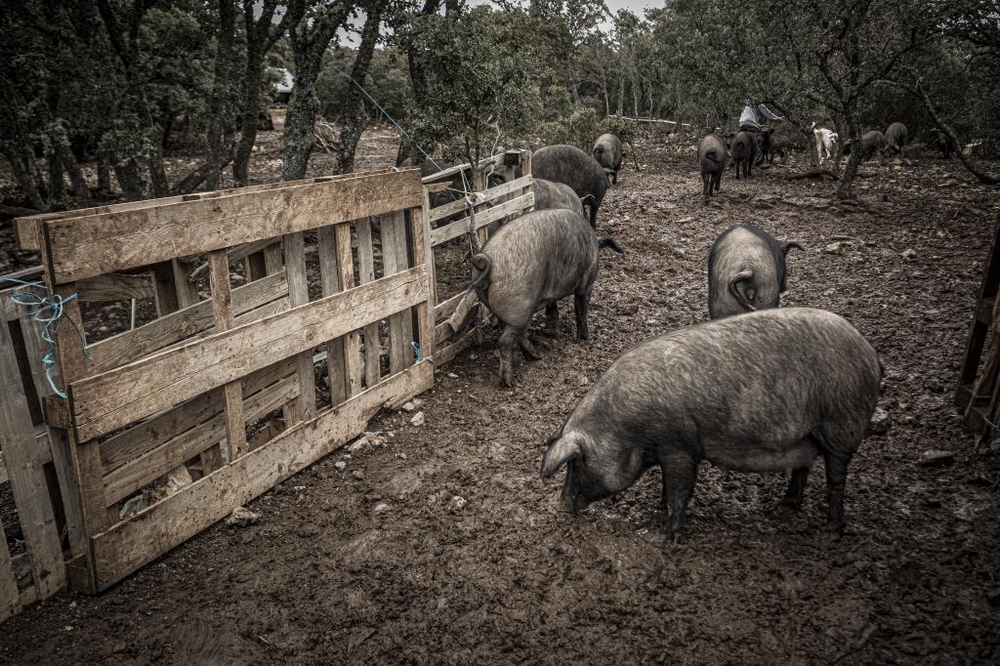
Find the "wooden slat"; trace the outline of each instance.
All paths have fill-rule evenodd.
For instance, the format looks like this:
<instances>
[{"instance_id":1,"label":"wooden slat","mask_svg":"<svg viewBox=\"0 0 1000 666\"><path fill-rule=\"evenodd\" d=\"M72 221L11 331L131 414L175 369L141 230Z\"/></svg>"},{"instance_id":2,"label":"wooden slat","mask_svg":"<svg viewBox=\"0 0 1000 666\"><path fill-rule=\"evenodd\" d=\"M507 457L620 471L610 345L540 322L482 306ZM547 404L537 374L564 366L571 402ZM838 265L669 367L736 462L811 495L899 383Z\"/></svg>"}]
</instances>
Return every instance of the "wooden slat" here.
<instances>
[{"instance_id":1,"label":"wooden slat","mask_svg":"<svg viewBox=\"0 0 1000 666\"><path fill-rule=\"evenodd\" d=\"M490 189L475 193L474 204L493 203L503 202L505 196L514 192L521 194L524 189L531 187L533 177L529 174ZM469 204L464 199L460 201L455 201L432 209L430 219L431 223L458 213L466 212Z\"/></svg>"},{"instance_id":2,"label":"wooden slat","mask_svg":"<svg viewBox=\"0 0 1000 666\"><path fill-rule=\"evenodd\" d=\"M313 421L304 422L281 433L268 443L129 519L94 537L92 544L98 572L97 588L102 590L229 514L237 506L244 504L318 459L343 445L363 430L371 417L388 402L394 406L431 387L433 380L433 365L425 362L413 366L350 399L338 407L325 410Z\"/></svg>"},{"instance_id":3,"label":"wooden slat","mask_svg":"<svg viewBox=\"0 0 1000 666\"><path fill-rule=\"evenodd\" d=\"M534 196L532 192L506 202L481 213L476 213L475 226L476 230L512 214L517 214L528 211L534 204ZM432 245L436 246L469 232L469 219L466 217L431 231Z\"/></svg>"},{"instance_id":4,"label":"wooden slat","mask_svg":"<svg viewBox=\"0 0 1000 666\"><path fill-rule=\"evenodd\" d=\"M211 301L201 301L195 304L161 317L143 326L100 341L87 347L92 359L86 370L89 375L98 374L141 358L213 327ZM283 296L288 290L285 274L281 272L249 283L232 290L232 307L238 321L249 312Z\"/></svg>"},{"instance_id":5,"label":"wooden slat","mask_svg":"<svg viewBox=\"0 0 1000 666\"><path fill-rule=\"evenodd\" d=\"M38 447L27 402L23 393L20 381L5 381L0 381L0 432L3 436L4 460L21 527L32 568L33 580L41 598L47 598L64 586L65 577L60 540L42 466L50 457ZM0 378L16 378L20 374L8 326L0 323Z\"/></svg>"},{"instance_id":6,"label":"wooden slat","mask_svg":"<svg viewBox=\"0 0 1000 666\"><path fill-rule=\"evenodd\" d=\"M213 317L215 329L221 333L233 329L235 325L231 299L229 261L225 250L216 250L209 253L209 272L212 295ZM246 452L246 420L244 416L241 383L238 378L223 385L228 451L228 460L234 460Z\"/></svg>"},{"instance_id":7,"label":"wooden slat","mask_svg":"<svg viewBox=\"0 0 1000 666\"><path fill-rule=\"evenodd\" d=\"M330 296L254 323L216 334L96 376L79 380L70 386L71 407L78 435L83 439L97 437L236 379L279 360L310 349L320 341L344 335L370 322L400 311L427 298L428 282L424 265L335 295Z\"/></svg>"},{"instance_id":8,"label":"wooden slat","mask_svg":"<svg viewBox=\"0 0 1000 666\"><path fill-rule=\"evenodd\" d=\"M196 255L255 241L420 205L422 195L418 170L410 169L405 171L366 175L320 183L288 187L268 192L243 192L202 200L159 205L154 208L44 222L41 227L49 250L50 284L61 284L110 272L120 271L182 256Z\"/></svg>"},{"instance_id":9,"label":"wooden slat","mask_svg":"<svg viewBox=\"0 0 1000 666\"><path fill-rule=\"evenodd\" d=\"M355 316L353 324L348 325L349 330L343 334L344 356L344 372L346 376L347 393L348 397L358 394L362 388L363 366L361 357L359 328L377 320L382 317L365 316L361 317ZM350 290L357 285L354 270L350 225L343 224L336 227L335 233L339 282L342 290ZM426 279L421 286L422 295L430 279L425 275ZM362 288L370 288L375 283Z\"/></svg>"},{"instance_id":10,"label":"wooden slat","mask_svg":"<svg viewBox=\"0 0 1000 666\"><path fill-rule=\"evenodd\" d=\"M77 285L80 301L85 302L101 302L136 299L154 298L156 292L152 273L129 274L111 273L81 280Z\"/></svg>"},{"instance_id":11,"label":"wooden slat","mask_svg":"<svg viewBox=\"0 0 1000 666\"><path fill-rule=\"evenodd\" d=\"M358 278L359 284L367 284L375 280L374 254L372 231L372 224L369 217L356 222L359 273ZM381 349L377 321L364 327L364 373L366 386L370 388L379 382L381 376L380 355Z\"/></svg>"},{"instance_id":12,"label":"wooden slat","mask_svg":"<svg viewBox=\"0 0 1000 666\"><path fill-rule=\"evenodd\" d=\"M111 506L216 443L227 434L227 421L223 413L213 418L147 452L143 455L105 475L105 501ZM298 391L297 377L291 376L255 394L247 399L242 408L247 420L252 421L262 417L296 396Z\"/></svg>"},{"instance_id":13,"label":"wooden slat","mask_svg":"<svg viewBox=\"0 0 1000 666\"><path fill-rule=\"evenodd\" d=\"M417 333L417 339L420 349L420 353L423 358L434 359L436 345L434 337L434 305L428 300L417 304L414 309L416 315ZM413 262L415 266L427 266L428 256L432 254L428 242L430 237L426 233L427 227L423 219L422 209L413 209L408 212L408 223L413 245Z\"/></svg>"},{"instance_id":14,"label":"wooden slat","mask_svg":"<svg viewBox=\"0 0 1000 666\"><path fill-rule=\"evenodd\" d=\"M320 270L322 295L327 296L341 291L337 250L334 225L319 228L317 242ZM328 377L332 404L338 404L348 397L347 375L345 371L344 341L341 337L327 342L327 363Z\"/></svg>"},{"instance_id":15,"label":"wooden slat","mask_svg":"<svg viewBox=\"0 0 1000 666\"><path fill-rule=\"evenodd\" d=\"M0 523L0 622L20 611L21 606L17 583L11 567L11 561L4 530Z\"/></svg>"},{"instance_id":16,"label":"wooden slat","mask_svg":"<svg viewBox=\"0 0 1000 666\"><path fill-rule=\"evenodd\" d=\"M386 275L394 274L408 268L407 245L404 212L399 211L390 215L381 217L382 250L383 260ZM405 311L389 317L389 336L390 374L395 374L412 362L412 322L410 312Z\"/></svg>"},{"instance_id":17,"label":"wooden slat","mask_svg":"<svg viewBox=\"0 0 1000 666\"><path fill-rule=\"evenodd\" d=\"M269 183L239 188L231 188L214 191L135 201L89 208L17 218L13 220L15 235L20 249L39 251L42 247L41 222L58 219L67 220L75 218L128 212L154 208L165 205L226 196L236 193L247 194L256 194L291 187L348 178L356 178L357 174L351 173L342 175ZM392 169L386 169L365 175L374 175L395 171Z\"/></svg>"},{"instance_id":18,"label":"wooden slat","mask_svg":"<svg viewBox=\"0 0 1000 666\"><path fill-rule=\"evenodd\" d=\"M431 292L429 300L429 307L433 309L436 308L438 299L435 260L434 252L429 249L430 238L431 240L430 203L429 198L425 196L421 208L422 214L423 238L428 247L426 254L426 266L428 275L436 277L431 282Z\"/></svg>"},{"instance_id":19,"label":"wooden slat","mask_svg":"<svg viewBox=\"0 0 1000 666\"><path fill-rule=\"evenodd\" d=\"M284 241L285 264L288 275L290 306L296 307L308 304L309 300L305 258L304 236L302 232L286 235ZM311 347L303 352L297 357L297 372L300 384L300 391L298 399L300 418L307 420L312 419L316 412L315 374L312 361L313 351Z\"/></svg>"},{"instance_id":20,"label":"wooden slat","mask_svg":"<svg viewBox=\"0 0 1000 666\"><path fill-rule=\"evenodd\" d=\"M167 440L176 439L202 422L215 418L224 408L222 393L218 391L210 391L153 417L123 432L117 434L101 442L100 447L102 465L108 473L141 456ZM251 395L276 382L294 373L294 359L286 360L253 373L244 378L242 382L244 401ZM225 437L223 432L218 438Z\"/></svg>"}]
</instances>

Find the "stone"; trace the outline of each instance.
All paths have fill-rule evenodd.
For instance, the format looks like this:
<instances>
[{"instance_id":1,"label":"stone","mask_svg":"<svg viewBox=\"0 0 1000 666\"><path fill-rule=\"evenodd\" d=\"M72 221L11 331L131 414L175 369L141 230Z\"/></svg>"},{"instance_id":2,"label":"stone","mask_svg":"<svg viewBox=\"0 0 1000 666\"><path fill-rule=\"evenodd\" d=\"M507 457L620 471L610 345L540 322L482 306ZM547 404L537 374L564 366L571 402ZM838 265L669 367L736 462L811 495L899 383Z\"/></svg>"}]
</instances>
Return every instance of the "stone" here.
<instances>
[{"instance_id":1,"label":"stone","mask_svg":"<svg viewBox=\"0 0 1000 666\"><path fill-rule=\"evenodd\" d=\"M824 252L834 254L832 253L837 253L841 251L843 244L842 242L835 242L829 244L824 247Z\"/></svg>"},{"instance_id":2,"label":"stone","mask_svg":"<svg viewBox=\"0 0 1000 666\"><path fill-rule=\"evenodd\" d=\"M889 431L891 424L891 419L889 413L885 410L877 406L868 426L868 432L872 434L884 434Z\"/></svg>"},{"instance_id":3,"label":"stone","mask_svg":"<svg viewBox=\"0 0 1000 666\"><path fill-rule=\"evenodd\" d=\"M584 374L579 380L578 384L582 387L589 385L590 381Z\"/></svg>"},{"instance_id":4,"label":"stone","mask_svg":"<svg viewBox=\"0 0 1000 666\"><path fill-rule=\"evenodd\" d=\"M226 524L241 527L245 527L249 525L254 524L259 521L261 515L253 512L241 506L235 508L230 516L226 521Z\"/></svg>"},{"instance_id":5,"label":"stone","mask_svg":"<svg viewBox=\"0 0 1000 666\"><path fill-rule=\"evenodd\" d=\"M424 425L425 421L425 417L424 412L420 411L410 421L411 425L418 427Z\"/></svg>"},{"instance_id":6,"label":"stone","mask_svg":"<svg viewBox=\"0 0 1000 666\"><path fill-rule=\"evenodd\" d=\"M352 443L349 447L348 451L352 454L371 448L372 444L367 435L363 435Z\"/></svg>"},{"instance_id":7,"label":"stone","mask_svg":"<svg viewBox=\"0 0 1000 666\"><path fill-rule=\"evenodd\" d=\"M364 478L364 472L360 470L356 470L352 472L353 477L358 480L363 480Z\"/></svg>"},{"instance_id":8,"label":"stone","mask_svg":"<svg viewBox=\"0 0 1000 666\"><path fill-rule=\"evenodd\" d=\"M453 496L448 503L448 509L453 512L459 511L467 504L467 500L460 496Z\"/></svg>"},{"instance_id":9,"label":"stone","mask_svg":"<svg viewBox=\"0 0 1000 666\"><path fill-rule=\"evenodd\" d=\"M375 514L380 514L388 511L390 507L386 502L380 502L374 507L373 512Z\"/></svg>"},{"instance_id":10,"label":"stone","mask_svg":"<svg viewBox=\"0 0 1000 666\"><path fill-rule=\"evenodd\" d=\"M408 401L402 405L401 409L405 412L412 412L416 410L416 406L413 401Z\"/></svg>"},{"instance_id":11,"label":"stone","mask_svg":"<svg viewBox=\"0 0 1000 666\"><path fill-rule=\"evenodd\" d=\"M342 470L346 469L347 464L345 461L341 460L337 461L334 465L337 469Z\"/></svg>"},{"instance_id":12,"label":"stone","mask_svg":"<svg viewBox=\"0 0 1000 666\"><path fill-rule=\"evenodd\" d=\"M901 253L901 255L904 259L911 260L915 259L917 255L916 251L911 248L908 248Z\"/></svg>"},{"instance_id":13,"label":"stone","mask_svg":"<svg viewBox=\"0 0 1000 666\"><path fill-rule=\"evenodd\" d=\"M954 453L950 451L940 450L928 450L923 453L920 458L918 464L922 466L942 466L954 463Z\"/></svg>"}]
</instances>

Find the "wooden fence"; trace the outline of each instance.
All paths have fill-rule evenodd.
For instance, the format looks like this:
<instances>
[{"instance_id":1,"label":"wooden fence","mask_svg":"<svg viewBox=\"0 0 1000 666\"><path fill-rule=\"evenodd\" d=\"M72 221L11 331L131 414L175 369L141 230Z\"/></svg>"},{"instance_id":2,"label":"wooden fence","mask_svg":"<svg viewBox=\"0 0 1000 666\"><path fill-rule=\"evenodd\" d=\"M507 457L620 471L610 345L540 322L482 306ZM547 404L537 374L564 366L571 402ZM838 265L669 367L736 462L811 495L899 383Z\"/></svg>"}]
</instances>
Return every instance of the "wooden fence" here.
<instances>
[{"instance_id":1,"label":"wooden fence","mask_svg":"<svg viewBox=\"0 0 1000 666\"><path fill-rule=\"evenodd\" d=\"M416 170L355 174L121 204L15 220L20 247L42 251L44 266L9 277L44 282L44 290L0 283L0 371L21 381L2 383L0 487L9 482L23 539L13 553L0 532L0 620L67 585L90 594L103 590L359 434L379 408L397 406L433 385L433 364L446 363L475 339L476 325L490 314L465 289L438 302L436 254L459 248L452 241L473 234L484 244L491 225L532 209L530 153L511 151L482 160L475 170L465 164L421 180ZM66 300L55 338L53 380L67 395L54 396L39 360L48 350L40 335L43 326L9 296L25 290ZM109 337L98 315L108 302L131 303L140 325ZM464 172L474 189L453 203L431 209L431 196ZM486 189L486 171L503 173L505 182Z\"/></svg>"},{"instance_id":2,"label":"wooden fence","mask_svg":"<svg viewBox=\"0 0 1000 666\"><path fill-rule=\"evenodd\" d=\"M80 591L101 591L360 433L371 416L385 405L394 406L431 387L433 367L429 360L415 360L413 342L429 358L434 348L423 197L417 170L327 178L121 205L18 221L17 232L23 246L41 248L49 293L66 299L95 283L115 284L115 275L129 270L142 298L154 302L157 317L133 330L82 346L94 331L78 300L67 300L55 343L59 380L69 397L44 399L54 458L65 457L73 473L60 481L74 511L66 511L69 583ZM319 274L319 285L310 291L306 273Z\"/></svg>"},{"instance_id":3,"label":"wooden fence","mask_svg":"<svg viewBox=\"0 0 1000 666\"><path fill-rule=\"evenodd\" d=\"M436 257L443 245L474 232L480 245L488 239L490 225L522 214L532 209L534 204L531 172L530 151L512 150L481 160L473 171L469 164L463 164L423 178L424 204L424 217L427 221L427 232L432 250L427 256L429 274L437 276ZM476 323L485 320L488 314L473 291L463 291L447 297L440 293L436 279L431 286L431 302L434 307L435 323L436 363L445 364L475 341ZM432 194L445 187L455 187L457 180L469 183L473 190L459 200L431 209ZM486 187L487 175L491 171L504 175L504 182L491 188Z\"/></svg>"}]
</instances>

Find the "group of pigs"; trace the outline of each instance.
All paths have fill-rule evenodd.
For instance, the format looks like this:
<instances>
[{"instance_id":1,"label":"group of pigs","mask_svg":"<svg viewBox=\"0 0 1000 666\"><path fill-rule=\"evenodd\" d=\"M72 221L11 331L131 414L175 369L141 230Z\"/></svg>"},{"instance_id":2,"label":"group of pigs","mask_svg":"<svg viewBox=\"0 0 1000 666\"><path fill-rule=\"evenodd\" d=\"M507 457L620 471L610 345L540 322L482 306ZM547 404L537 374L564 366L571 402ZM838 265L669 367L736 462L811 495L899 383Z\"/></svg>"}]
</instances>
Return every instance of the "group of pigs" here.
<instances>
[{"instance_id":1,"label":"group of pigs","mask_svg":"<svg viewBox=\"0 0 1000 666\"><path fill-rule=\"evenodd\" d=\"M778 308L780 293L785 290L785 257L796 242L781 243L762 230L739 224L720 235L709 252L709 321L672 331L633 347L614 362L548 440L540 474L547 479L563 466L567 468L562 494L563 509L573 512L631 486L649 467L661 466L667 533L680 531L702 458L726 469L757 472L787 470L792 477L781 506L799 508L810 468L820 454L825 460L829 530L840 531L844 524L843 499L848 464L864 436L878 399L883 368L874 349L851 324L836 314L813 308ZM542 147L531 157L537 208L500 228L471 260L474 278L470 286L504 325L499 341L501 383L513 387L513 353L517 346L531 359L538 356L526 333L533 315L544 307L547 329L556 329L559 298L573 294L578 337L588 340L587 309L598 268L598 250L605 245L622 252L613 239L596 235L596 212L621 163L621 142L605 134L590 154L569 145ZM591 208L588 221L581 200Z\"/></svg>"}]
</instances>

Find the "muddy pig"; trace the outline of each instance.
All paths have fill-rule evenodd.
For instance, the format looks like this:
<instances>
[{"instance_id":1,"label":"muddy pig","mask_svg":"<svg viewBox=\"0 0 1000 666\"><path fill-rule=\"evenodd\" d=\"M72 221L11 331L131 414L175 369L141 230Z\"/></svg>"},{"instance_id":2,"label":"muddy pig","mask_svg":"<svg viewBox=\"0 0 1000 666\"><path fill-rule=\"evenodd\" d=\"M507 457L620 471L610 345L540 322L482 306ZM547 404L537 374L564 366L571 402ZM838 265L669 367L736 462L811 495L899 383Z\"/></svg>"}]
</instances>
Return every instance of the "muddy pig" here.
<instances>
[{"instance_id":1,"label":"muddy pig","mask_svg":"<svg viewBox=\"0 0 1000 666\"><path fill-rule=\"evenodd\" d=\"M735 163L736 177L738 179L742 176L749 178L752 170L752 165L756 155L756 142L751 133L744 131L740 131L735 137L732 142L730 153Z\"/></svg>"},{"instance_id":2,"label":"muddy pig","mask_svg":"<svg viewBox=\"0 0 1000 666\"><path fill-rule=\"evenodd\" d=\"M700 173L703 181L703 195L706 200L715 192L719 192L722 177L728 161L728 154L721 138L713 134L709 134L702 139L698 148L698 160Z\"/></svg>"},{"instance_id":3,"label":"muddy pig","mask_svg":"<svg viewBox=\"0 0 1000 666\"><path fill-rule=\"evenodd\" d=\"M942 159L950 159L958 151L955 143L948 134L940 130L933 130L931 137L931 141L930 145L935 149L940 151Z\"/></svg>"},{"instance_id":4,"label":"muddy pig","mask_svg":"<svg viewBox=\"0 0 1000 666\"><path fill-rule=\"evenodd\" d=\"M883 157L886 145L885 136L878 130L873 130L864 134L860 139L861 151L860 159L864 161L870 160L877 155ZM853 148L853 141L847 141L844 145L842 152L843 155L850 155Z\"/></svg>"},{"instance_id":5,"label":"muddy pig","mask_svg":"<svg viewBox=\"0 0 1000 666\"><path fill-rule=\"evenodd\" d=\"M899 122L893 122L887 129L884 136L886 144L886 154L903 154L903 149L908 140L908 131L905 125Z\"/></svg>"},{"instance_id":6,"label":"muddy pig","mask_svg":"<svg viewBox=\"0 0 1000 666\"><path fill-rule=\"evenodd\" d=\"M804 249L796 242L780 243L768 233L751 225L736 225L721 233L710 250L708 264L708 286L710 319L717 319L760 309L779 307L780 294L786 291L786 253L793 248Z\"/></svg>"},{"instance_id":7,"label":"muddy pig","mask_svg":"<svg viewBox=\"0 0 1000 666\"><path fill-rule=\"evenodd\" d=\"M513 386L513 351L517 345L527 357L538 358L537 352L527 337L526 330L533 315L541 306L545 306L548 328L554 331L558 322L557 301L565 296L574 295L577 335L583 340L589 339L587 317L589 301L598 269L598 251L600 247L610 247L621 254L621 249L612 238L599 238L583 217L569 210L558 208L531 212L516 218L497 231L471 260L474 270L473 280L470 286L505 326L499 340L501 382L507 386Z\"/></svg>"},{"instance_id":8,"label":"muddy pig","mask_svg":"<svg viewBox=\"0 0 1000 666\"><path fill-rule=\"evenodd\" d=\"M563 183L557 183L539 178L532 179L535 203L534 210L542 210L560 208L564 208L578 213L582 219L587 220L581 200L569 186Z\"/></svg>"},{"instance_id":9,"label":"muddy pig","mask_svg":"<svg viewBox=\"0 0 1000 666\"><path fill-rule=\"evenodd\" d=\"M810 466L822 454L826 467L828 512L827 529L839 532L844 524L843 502L848 463L860 444L877 403L882 369L875 350L851 324L836 314L808 307L767 310L690 326L663 335L636 346L615 361L549 439L540 474L548 479L564 464L568 466L562 494L563 509L574 512L631 486L649 466L661 466L667 533L681 531L687 504L693 492L699 463L703 458L721 468L757 472L791 470L791 480L781 505L794 509L800 507Z\"/></svg>"},{"instance_id":10,"label":"muddy pig","mask_svg":"<svg viewBox=\"0 0 1000 666\"><path fill-rule=\"evenodd\" d=\"M533 153L531 159L531 172L534 177L562 183L570 186L581 199L586 199L590 208L590 226L596 229L596 217L598 209L610 184L607 174L599 163L594 158L575 146L558 144L541 148Z\"/></svg>"},{"instance_id":11,"label":"muddy pig","mask_svg":"<svg viewBox=\"0 0 1000 666\"><path fill-rule=\"evenodd\" d=\"M606 172L612 179L612 183L617 184L617 175L623 160L623 152L621 140L614 134L607 133L601 135L595 142L592 151L593 157L599 162Z\"/></svg>"}]
</instances>

